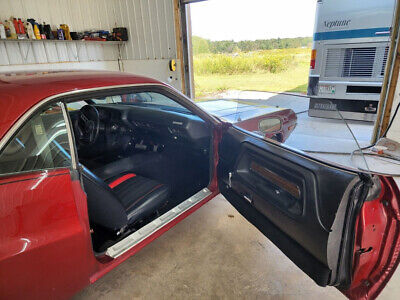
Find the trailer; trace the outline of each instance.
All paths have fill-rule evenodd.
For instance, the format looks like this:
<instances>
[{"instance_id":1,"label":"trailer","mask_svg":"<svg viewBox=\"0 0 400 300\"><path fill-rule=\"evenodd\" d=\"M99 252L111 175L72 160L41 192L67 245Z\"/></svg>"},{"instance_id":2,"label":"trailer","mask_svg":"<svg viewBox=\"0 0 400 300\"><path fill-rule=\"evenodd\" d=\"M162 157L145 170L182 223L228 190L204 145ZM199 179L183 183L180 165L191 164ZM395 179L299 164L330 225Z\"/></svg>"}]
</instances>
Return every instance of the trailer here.
<instances>
[{"instance_id":1,"label":"trailer","mask_svg":"<svg viewBox=\"0 0 400 300\"><path fill-rule=\"evenodd\" d=\"M317 0L313 47L311 58L308 91L310 97L309 116L327 118L341 118L368 121L375 121L389 49L391 29L395 4L395 0L382 0L378 1L372 0Z\"/></svg>"}]
</instances>

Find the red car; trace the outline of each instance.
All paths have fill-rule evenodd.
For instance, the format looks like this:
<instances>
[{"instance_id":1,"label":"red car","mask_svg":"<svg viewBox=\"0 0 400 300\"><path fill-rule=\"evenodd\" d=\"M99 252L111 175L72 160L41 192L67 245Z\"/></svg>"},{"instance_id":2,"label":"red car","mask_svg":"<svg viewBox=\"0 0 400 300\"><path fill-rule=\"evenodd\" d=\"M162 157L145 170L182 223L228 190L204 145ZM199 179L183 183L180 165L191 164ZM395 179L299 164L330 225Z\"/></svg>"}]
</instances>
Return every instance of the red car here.
<instances>
[{"instance_id":1,"label":"red car","mask_svg":"<svg viewBox=\"0 0 400 300\"><path fill-rule=\"evenodd\" d=\"M229 122L249 131L259 134L264 137L275 140L279 142L285 142L295 128L297 123L297 116L293 110L285 108L279 108L272 106L247 104L239 101L219 100L211 100L198 103L199 106L211 114L220 118L225 121Z\"/></svg>"},{"instance_id":2,"label":"red car","mask_svg":"<svg viewBox=\"0 0 400 300\"><path fill-rule=\"evenodd\" d=\"M391 277L399 262L400 236L400 193L392 178L368 174L319 161L305 154L265 140L257 135L215 118L183 95L165 84L152 79L117 72L50 72L31 74L0 74L0 291L1 298L67 298L107 273L221 192L234 207L287 255L291 260L320 286L335 286L351 299L366 299L376 297Z\"/></svg>"}]
</instances>

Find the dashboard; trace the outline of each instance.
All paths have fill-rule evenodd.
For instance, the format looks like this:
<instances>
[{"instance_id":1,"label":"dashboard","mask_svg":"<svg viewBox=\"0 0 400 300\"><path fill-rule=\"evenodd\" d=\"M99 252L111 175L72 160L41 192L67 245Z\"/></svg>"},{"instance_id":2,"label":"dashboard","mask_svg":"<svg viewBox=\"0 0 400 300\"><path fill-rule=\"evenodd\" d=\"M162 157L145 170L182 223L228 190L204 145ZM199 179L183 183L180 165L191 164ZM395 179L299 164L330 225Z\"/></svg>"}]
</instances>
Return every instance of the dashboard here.
<instances>
[{"instance_id":1,"label":"dashboard","mask_svg":"<svg viewBox=\"0 0 400 300\"><path fill-rule=\"evenodd\" d=\"M208 151L210 142L211 132L209 127L205 121L195 115L157 108L118 104L96 104L91 106L97 109L99 122L99 136L94 144L82 146L84 152L95 154L112 151L125 152L142 147L143 150L150 145L154 147L176 144L184 145L202 151ZM72 120L80 118L78 113L74 112L70 115Z\"/></svg>"}]
</instances>

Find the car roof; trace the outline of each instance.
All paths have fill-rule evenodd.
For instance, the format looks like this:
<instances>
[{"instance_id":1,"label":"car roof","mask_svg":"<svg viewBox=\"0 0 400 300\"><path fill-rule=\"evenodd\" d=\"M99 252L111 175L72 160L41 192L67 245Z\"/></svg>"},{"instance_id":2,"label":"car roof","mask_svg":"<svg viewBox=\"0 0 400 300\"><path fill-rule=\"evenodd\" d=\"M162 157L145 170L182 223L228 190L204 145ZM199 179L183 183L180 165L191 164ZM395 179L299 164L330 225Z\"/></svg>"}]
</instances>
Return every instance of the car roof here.
<instances>
[{"instance_id":1,"label":"car roof","mask_svg":"<svg viewBox=\"0 0 400 300\"><path fill-rule=\"evenodd\" d=\"M121 72L105 71L39 71L35 72L24 72L0 73L0 140L9 129L25 112L45 98L67 92L76 91L100 87L103 87L132 84L164 84L156 80L141 76Z\"/></svg>"}]
</instances>

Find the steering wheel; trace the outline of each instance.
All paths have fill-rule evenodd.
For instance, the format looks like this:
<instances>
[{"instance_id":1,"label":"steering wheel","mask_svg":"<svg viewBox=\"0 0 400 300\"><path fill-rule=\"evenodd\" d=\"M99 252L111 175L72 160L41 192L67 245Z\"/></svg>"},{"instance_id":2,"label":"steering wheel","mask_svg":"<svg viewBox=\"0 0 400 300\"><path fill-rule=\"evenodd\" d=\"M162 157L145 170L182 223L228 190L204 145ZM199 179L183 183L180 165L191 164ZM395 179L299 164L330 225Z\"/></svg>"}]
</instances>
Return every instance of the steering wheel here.
<instances>
[{"instance_id":1,"label":"steering wheel","mask_svg":"<svg viewBox=\"0 0 400 300\"><path fill-rule=\"evenodd\" d=\"M80 114L78 119L75 124L76 130L77 139L79 143L87 145L94 144L99 136L100 126L100 117L97 108L91 105L84 105L80 110Z\"/></svg>"}]
</instances>

